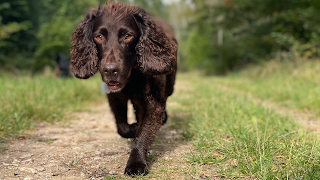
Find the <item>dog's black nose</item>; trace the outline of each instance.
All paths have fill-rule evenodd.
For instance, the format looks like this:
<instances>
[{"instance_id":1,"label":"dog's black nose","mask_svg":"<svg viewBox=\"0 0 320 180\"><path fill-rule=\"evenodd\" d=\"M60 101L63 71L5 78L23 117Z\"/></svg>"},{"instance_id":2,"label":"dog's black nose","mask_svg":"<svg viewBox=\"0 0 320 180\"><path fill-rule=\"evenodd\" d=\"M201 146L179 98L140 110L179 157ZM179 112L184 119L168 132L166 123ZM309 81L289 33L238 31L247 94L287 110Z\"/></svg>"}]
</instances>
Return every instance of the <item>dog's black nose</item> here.
<instances>
[{"instance_id":1,"label":"dog's black nose","mask_svg":"<svg viewBox=\"0 0 320 180\"><path fill-rule=\"evenodd\" d=\"M119 72L119 67L115 64L105 64L103 68L104 69L104 73L108 76L117 75Z\"/></svg>"}]
</instances>

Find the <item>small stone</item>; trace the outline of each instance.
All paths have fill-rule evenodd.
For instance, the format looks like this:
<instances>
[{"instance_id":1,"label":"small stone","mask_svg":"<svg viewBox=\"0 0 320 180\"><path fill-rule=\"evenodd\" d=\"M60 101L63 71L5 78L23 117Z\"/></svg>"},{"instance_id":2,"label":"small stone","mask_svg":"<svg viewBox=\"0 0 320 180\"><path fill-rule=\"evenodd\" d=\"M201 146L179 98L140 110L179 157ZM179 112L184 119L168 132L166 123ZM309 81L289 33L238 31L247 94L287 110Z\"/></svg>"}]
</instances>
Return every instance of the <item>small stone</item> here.
<instances>
[{"instance_id":1,"label":"small stone","mask_svg":"<svg viewBox=\"0 0 320 180\"><path fill-rule=\"evenodd\" d=\"M20 140L26 140L26 137L24 136L18 136L17 139Z\"/></svg>"},{"instance_id":2,"label":"small stone","mask_svg":"<svg viewBox=\"0 0 320 180\"><path fill-rule=\"evenodd\" d=\"M100 128L105 129L109 128L109 126L108 125L104 125Z\"/></svg>"},{"instance_id":3,"label":"small stone","mask_svg":"<svg viewBox=\"0 0 320 180\"><path fill-rule=\"evenodd\" d=\"M50 163L52 164L48 164L43 167L49 168L55 166L57 164Z\"/></svg>"},{"instance_id":4,"label":"small stone","mask_svg":"<svg viewBox=\"0 0 320 180\"><path fill-rule=\"evenodd\" d=\"M26 176L23 180L36 180L34 177L30 176Z\"/></svg>"},{"instance_id":5,"label":"small stone","mask_svg":"<svg viewBox=\"0 0 320 180\"><path fill-rule=\"evenodd\" d=\"M99 151L95 151L95 154L101 154L101 152Z\"/></svg>"},{"instance_id":6,"label":"small stone","mask_svg":"<svg viewBox=\"0 0 320 180\"><path fill-rule=\"evenodd\" d=\"M73 147L74 150L81 150L81 148L77 146Z\"/></svg>"},{"instance_id":7,"label":"small stone","mask_svg":"<svg viewBox=\"0 0 320 180\"><path fill-rule=\"evenodd\" d=\"M41 167L36 169L38 172L44 172L46 169L44 167Z\"/></svg>"},{"instance_id":8,"label":"small stone","mask_svg":"<svg viewBox=\"0 0 320 180\"><path fill-rule=\"evenodd\" d=\"M35 161L32 159L28 159L21 162L25 163L28 162L33 163Z\"/></svg>"},{"instance_id":9,"label":"small stone","mask_svg":"<svg viewBox=\"0 0 320 180\"><path fill-rule=\"evenodd\" d=\"M61 174L68 172L70 169L69 168L65 168L61 170Z\"/></svg>"},{"instance_id":10,"label":"small stone","mask_svg":"<svg viewBox=\"0 0 320 180\"><path fill-rule=\"evenodd\" d=\"M78 164L80 165L84 165L85 163L85 162L81 160Z\"/></svg>"},{"instance_id":11,"label":"small stone","mask_svg":"<svg viewBox=\"0 0 320 180\"><path fill-rule=\"evenodd\" d=\"M10 164L3 162L2 161L2 165L5 166L10 166Z\"/></svg>"},{"instance_id":12,"label":"small stone","mask_svg":"<svg viewBox=\"0 0 320 180\"><path fill-rule=\"evenodd\" d=\"M34 155L32 154L27 154L22 156L21 155L20 159L25 159L30 158Z\"/></svg>"},{"instance_id":13,"label":"small stone","mask_svg":"<svg viewBox=\"0 0 320 180\"><path fill-rule=\"evenodd\" d=\"M96 125L92 125L88 128L93 129L97 128L97 126Z\"/></svg>"},{"instance_id":14,"label":"small stone","mask_svg":"<svg viewBox=\"0 0 320 180\"><path fill-rule=\"evenodd\" d=\"M30 171L35 174L37 173L37 170L33 168L29 168Z\"/></svg>"},{"instance_id":15,"label":"small stone","mask_svg":"<svg viewBox=\"0 0 320 180\"><path fill-rule=\"evenodd\" d=\"M111 175L115 175L118 174L114 171L110 171L109 174Z\"/></svg>"},{"instance_id":16,"label":"small stone","mask_svg":"<svg viewBox=\"0 0 320 180\"><path fill-rule=\"evenodd\" d=\"M16 159L14 159L12 163L13 164L21 162L20 161Z\"/></svg>"},{"instance_id":17,"label":"small stone","mask_svg":"<svg viewBox=\"0 0 320 180\"><path fill-rule=\"evenodd\" d=\"M34 174L38 173L37 172L37 170L33 168L22 167L18 169L21 171L26 172L30 173L30 172Z\"/></svg>"},{"instance_id":18,"label":"small stone","mask_svg":"<svg viewBox=\"0 0 320 180\"><path fill-rule=\"evenodd\" d=\"M27 172L29 170L25 167L22 167L18 169L21 171Z\"/></svg>"},{"instance_id":19,"label":"small stone","mask_svg":"<svg viewBox=\"0 0 320 180\"><path fill-rule=\"evenodd\" d=\"M40 177L43 178L51 178L53 174L51 173L47 173L45 174L44 174Z\"/></svg>"}]
</instances>

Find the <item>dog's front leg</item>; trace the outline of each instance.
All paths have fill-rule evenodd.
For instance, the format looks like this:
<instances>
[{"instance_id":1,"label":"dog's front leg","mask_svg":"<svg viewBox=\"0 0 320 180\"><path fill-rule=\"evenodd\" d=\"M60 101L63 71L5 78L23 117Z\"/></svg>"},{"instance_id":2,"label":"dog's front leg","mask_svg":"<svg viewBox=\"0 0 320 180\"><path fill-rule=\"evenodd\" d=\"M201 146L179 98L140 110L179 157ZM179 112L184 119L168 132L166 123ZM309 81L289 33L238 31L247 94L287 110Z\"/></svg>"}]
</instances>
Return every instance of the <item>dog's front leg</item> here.
<instances>
[{"instance_id":1,"label":"dog's front leg","mask_svg":"<svg viewBox=\"0 0 320 180\"><path fill-rule=\"evenodd\" d=\"M136 137L132 143L132 149L125 170L125 174L133 176L138 175L144 175L148 173L147 160L147 154L148 150L160 128L162 125L165 118L165 103L158 102L151 97L148 97L145 106L145 116L139 124L138 131Z\"/></svg>"},{"instance_id":2,"label":"dog's front leg","mask_svg":"<svg viewBox=\"0 0 320 180\"><path fill-rule=\"evenodd\" d=\"M122 137L127 138L134 138L136 134L137 125L136 123L129 125L127 121L127 110L128 98L124 95L120 93L115 93L117 94L109 94L107 95L109 103L110 106L116 120L116 123L118 132Z\"/></svg>"}]
</instances>

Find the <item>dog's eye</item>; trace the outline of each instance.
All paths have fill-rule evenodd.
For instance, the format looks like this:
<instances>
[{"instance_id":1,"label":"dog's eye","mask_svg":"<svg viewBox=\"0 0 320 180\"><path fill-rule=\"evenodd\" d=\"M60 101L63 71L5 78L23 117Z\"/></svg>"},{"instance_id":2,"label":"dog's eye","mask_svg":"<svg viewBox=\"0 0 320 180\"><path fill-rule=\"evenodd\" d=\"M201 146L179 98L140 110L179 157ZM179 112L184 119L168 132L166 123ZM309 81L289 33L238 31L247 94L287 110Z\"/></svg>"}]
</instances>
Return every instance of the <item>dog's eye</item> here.
<instances>
[{"instance_id":1,"label":"dog's eye","mask_svg":"<svg viewBox=\"0 0 320 180\"><path fill-rule=\"evenodd\" d=\"M99 35L95 37L95 40L98 42L102 42L103 40L102 36L100 35Z\"/></svg>"},{"instance_id":2,"label":"dog's eye","mask_svg":"<svg viewBox=\"0 0 320 180\"><path fill-rule=\"evenodd\" d=\"M133 38L135 36L133 36L129 34L125 34L124 38L125 42L130 42Z\"/></svg>"}]
</instances>

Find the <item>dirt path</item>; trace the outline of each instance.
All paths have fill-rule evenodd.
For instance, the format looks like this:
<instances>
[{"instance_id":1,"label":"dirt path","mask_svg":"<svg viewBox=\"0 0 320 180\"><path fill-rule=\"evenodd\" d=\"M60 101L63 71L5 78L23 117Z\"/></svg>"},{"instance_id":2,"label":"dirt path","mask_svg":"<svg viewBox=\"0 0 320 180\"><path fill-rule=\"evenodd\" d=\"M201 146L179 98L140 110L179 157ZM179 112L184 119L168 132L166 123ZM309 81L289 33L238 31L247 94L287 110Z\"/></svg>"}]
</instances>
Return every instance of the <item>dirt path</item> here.
<instances>
[{"instance_id":1,"label":"dirt path","mask_svg":"<svg viewBox=\"0 0 320 180\"><path fill-rule=\"evenodd\" d=\"M121 138L117 133L113 117L107 104L105 102L102 106L96 107L89 112L83 112L75 114L77 120L73 120L69 125L55 125L43 124L38 126L30 138L19 137L21 139L14 139L8 143L7 150L0 154L0 179L22 179L26 180L37 179L103 179L107 177L115 177L127 179L123 174L130 150L131 141ZM158 174L162 180L166 176L175 179L184 179L179 170L175 171L174 169L183 169L187 167L183 159L183 155L190 151L190 145L186 144L180 137L175 130L168 128L169 125L165 125L161 130L154 144L151 149L150 162L151 171L158 169L157 171L165 170L163 174ZM133 111L129 108L129 119L133 122ZM165 174L170 172L169 176Z\"/></svg>"}]
</instances>

